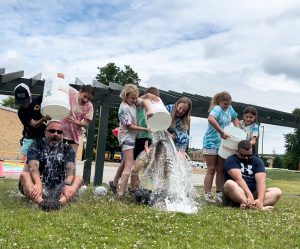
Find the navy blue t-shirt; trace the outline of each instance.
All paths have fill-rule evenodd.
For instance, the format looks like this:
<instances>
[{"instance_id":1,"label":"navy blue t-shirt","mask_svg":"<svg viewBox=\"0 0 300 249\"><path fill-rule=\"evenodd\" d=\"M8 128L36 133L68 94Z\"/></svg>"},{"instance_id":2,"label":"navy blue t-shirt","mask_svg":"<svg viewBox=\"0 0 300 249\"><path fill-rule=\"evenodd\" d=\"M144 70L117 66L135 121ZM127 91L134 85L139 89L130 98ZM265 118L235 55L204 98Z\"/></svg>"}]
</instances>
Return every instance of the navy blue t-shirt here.
<instances>
[{"instance_id":1,"label":"navy blue t-shirt","mask_svg":"<svg viewBox=\"0 0 300 249\"><path fill-rule=\"evenodd\" d=\"M226 159L224 166L225 177L225 181L232 179L228 173L229 170L234 169L240 169L242 174L243 179L244 179L248 186L251 192L257 191L256 190L256 184L255 175L256 173L265 172L265 168L264 164L262 160L256 156L253 156L252 160L248 164L244 164L237 156L238 155L232 155Z\"/></svg>"},{"instance_id":2,"label":"navy blue t-shirt","mask_svg":"<svg viewBox=\"0 0 300 249\"><path fill-rule=\"evenodd\" d=\"M41 119L43 117L41 113L41 108L42 96L37 96L39 97L32 98L32 102L30 103L29 107L25 108L21 106L19 107L18 114L19 118L23 125L24 126L23 131L23 136L24 138L33 139L39 139L45 136L44 135L44 134L46 126L47 125L43 124L36 128L33 127L29 124L32 119L36 121Z\"/></svg>"},{"instance_id":3,"label":"navy blue t-shirt","mask_svg":"<svg viewBox=\"0 0 300 249\"><path fill-rule=\"evenodd\" d=\"M66 177L66 169L67 163L75 163L75 153L73 148L69 145L61 143L56 147L49 147L45 141L46 140L40 140L35 142L29 147L27 155L27 162L32 161L30 160L35 160L39 161L39 168L41 179L45 186L49 188L53 188L64 181Z\"/></svg>"}]
</instances>

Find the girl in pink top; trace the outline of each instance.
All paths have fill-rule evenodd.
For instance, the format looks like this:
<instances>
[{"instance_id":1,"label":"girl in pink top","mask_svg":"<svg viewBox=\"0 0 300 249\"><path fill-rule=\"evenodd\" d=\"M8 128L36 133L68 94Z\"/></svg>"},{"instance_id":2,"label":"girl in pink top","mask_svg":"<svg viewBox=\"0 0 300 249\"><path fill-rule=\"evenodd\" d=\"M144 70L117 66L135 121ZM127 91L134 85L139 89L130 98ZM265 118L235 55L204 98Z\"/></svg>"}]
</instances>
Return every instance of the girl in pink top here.
<instances>
[{"instance_id":1,"label":"girl in pink top","mask_svg":"<svg viewBox=\"0 0 300 249\"><path fill-rule=\"evenodd\" d=\"M70 102L70 114L62 121L63 125L64 137L64 141L69 143L75 151L76 154L79 145L79 141L81 136L83 132L82 128L86 128L93 119L93 105L90 101L94 98L95 90L92 85L83 85L80 91L78 91L70 86L69 94Z\"/></svg>"}]
</instances>

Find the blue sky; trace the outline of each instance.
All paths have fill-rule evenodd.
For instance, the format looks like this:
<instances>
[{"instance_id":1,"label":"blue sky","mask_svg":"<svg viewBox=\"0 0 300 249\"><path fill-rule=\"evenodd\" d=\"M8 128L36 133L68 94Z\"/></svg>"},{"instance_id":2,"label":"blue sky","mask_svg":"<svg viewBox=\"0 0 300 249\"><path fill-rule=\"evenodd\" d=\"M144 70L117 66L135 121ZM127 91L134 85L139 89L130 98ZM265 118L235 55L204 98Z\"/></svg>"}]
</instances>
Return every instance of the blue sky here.
<instances>
[{"instance_id":1,"label":"blue sky","mask_svg":"<svg viewBox=\"0 0 300 249\"><path fill-rule=\"evenodd\" d=\"M5 67L7 72L23 70L28 78L42 71L44 78L53 77L56 72L64 71L71 80L77 77L87 83L91 82L98 72L97 68L114 61L118 66L129 65L139 74L143 86L154 86L167 91L187 92L212 97L215 93L226 90L231 93L233 100L288 112L299 106L300 78L299 68L300 60L300 36L296 34L300 27L300 4L297 0L249 1L218 0L152 1L80 1L27 1L11 0L0 2L0 55L0 67ZM265 125L264 153L284 153L284 135L294 129ZM207 119L193 118L191 127L192 147L202 148L202 138L207 127Z\"/></svg>"}]
</instances>

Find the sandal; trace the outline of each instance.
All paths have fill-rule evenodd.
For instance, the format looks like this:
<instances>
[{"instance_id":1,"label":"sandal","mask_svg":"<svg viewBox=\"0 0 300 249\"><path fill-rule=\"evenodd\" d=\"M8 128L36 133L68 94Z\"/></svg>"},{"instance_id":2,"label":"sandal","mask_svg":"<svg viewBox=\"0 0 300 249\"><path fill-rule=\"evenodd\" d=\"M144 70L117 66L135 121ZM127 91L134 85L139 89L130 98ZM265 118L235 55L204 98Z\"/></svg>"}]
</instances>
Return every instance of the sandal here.
<instances>
[{"instance_id":1,"label":"sandal","mask_svg":"<svg viewBox=\"0 0 300 249\"><path fill-rule=\"evenodd\" d=\"M109 181L109 185L111 190L114 194L117 194L117 188L113 183L113 181Z\"/></svg>"}]
</instances>

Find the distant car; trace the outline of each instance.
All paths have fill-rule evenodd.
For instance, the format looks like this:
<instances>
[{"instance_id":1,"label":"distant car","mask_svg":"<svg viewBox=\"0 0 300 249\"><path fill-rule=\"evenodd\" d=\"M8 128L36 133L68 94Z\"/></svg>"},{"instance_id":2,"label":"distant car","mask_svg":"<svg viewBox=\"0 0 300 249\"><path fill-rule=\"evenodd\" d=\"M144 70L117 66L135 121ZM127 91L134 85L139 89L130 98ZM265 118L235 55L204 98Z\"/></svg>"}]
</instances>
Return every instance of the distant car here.
<instances>
[{"instance_id":1,"label":"distant car","mask_svg":"<svg viewBox=\"0 0 300 249\"><path fill-rule=\"evenodd\" d=\"M113 159L115 160L113 161L120 162L121 162L122 158L122 152L115 152L114 155Z\"/></svg>"},{"instance_id":2,"label":"distant car","mask_svg":"<svg viewBox=\"0 0 300 249\"><path fill-rule=\"evenodd\" d=\"M207 167L207 166L204 162L192 161L191 162L192 166L196 168L202 168L206 169Z\"/></svg>"},{"instance_id":3,"label":"distant car","mask_svg":"<svg viewBox=\"0 0 300 249\"><path fill-rule=\"evenodd\" d=\"M207 169L207 167L206 163L202 162L199 162L199 166L202 168Z\"/></svg>"}]
</instances>

